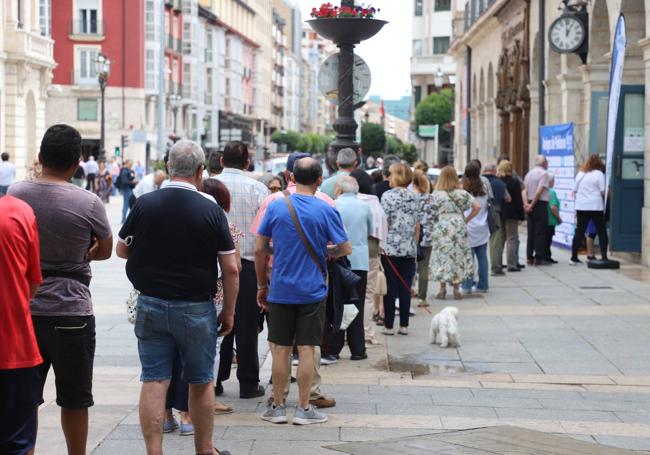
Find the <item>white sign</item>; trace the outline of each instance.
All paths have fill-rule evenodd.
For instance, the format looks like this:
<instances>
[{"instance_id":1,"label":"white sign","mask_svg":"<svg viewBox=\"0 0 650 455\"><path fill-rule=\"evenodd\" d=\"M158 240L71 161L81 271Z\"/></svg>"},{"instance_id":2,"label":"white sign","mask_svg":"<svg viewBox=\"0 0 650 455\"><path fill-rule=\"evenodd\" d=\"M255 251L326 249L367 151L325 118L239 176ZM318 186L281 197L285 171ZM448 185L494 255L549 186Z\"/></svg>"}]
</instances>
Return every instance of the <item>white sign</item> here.
<instances>
[{"instance_id":1,"label":"white sign","mask_svg":"<svg viewBox=\"0 0 650 455\"><path fill-rule=\"evenodd\" d=\"M626 33L626 25L624 16L620 15L617 23L612 54L612 63L610 75L609 100L607 129L606 182L606 190L605 199L607 201L613 168L614 148L614 143L618 116L619 104L622 81L622 76L624 64L625 50L627 42Z\"/></svg>"}]
</instances>

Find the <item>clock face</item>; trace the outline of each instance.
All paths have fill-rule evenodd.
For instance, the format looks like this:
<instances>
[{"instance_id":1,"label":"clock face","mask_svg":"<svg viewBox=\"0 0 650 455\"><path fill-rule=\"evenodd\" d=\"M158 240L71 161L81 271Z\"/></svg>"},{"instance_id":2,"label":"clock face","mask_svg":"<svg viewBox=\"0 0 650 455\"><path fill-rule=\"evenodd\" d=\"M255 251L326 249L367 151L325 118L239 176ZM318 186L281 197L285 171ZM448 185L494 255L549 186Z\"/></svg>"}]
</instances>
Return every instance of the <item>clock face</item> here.
<instances>
[{"instance_id":1,"label":"clock face","mask_svg":"<svg viewBox=\"0 0 650 455\"><path fill-rule=\"evenodd\" d=\"M338 79L339 53L332 55L325 60L319 69L318 80L320 92L331 102L335 104L338 102ZM354 67L353 76L354 80L353 87L353 103L356 104L364 100L369 91L371 83L371 73L369 68L365 61L359 56L355 54L354 59Z\"/></svg>"},{"instance_id":2,"label":"clock face","mask_svg":"<svg viewBox=\"0 0 650 455\"><path fill-rule=\"evenodd\" d=\"M585 40L586 36L586 31L584 26L580 20L572 16L562 16L553 22L549 30L549 41L551 46L556 52L563 53L570 53L579 49Z\"/></svg>"}]
</instances>

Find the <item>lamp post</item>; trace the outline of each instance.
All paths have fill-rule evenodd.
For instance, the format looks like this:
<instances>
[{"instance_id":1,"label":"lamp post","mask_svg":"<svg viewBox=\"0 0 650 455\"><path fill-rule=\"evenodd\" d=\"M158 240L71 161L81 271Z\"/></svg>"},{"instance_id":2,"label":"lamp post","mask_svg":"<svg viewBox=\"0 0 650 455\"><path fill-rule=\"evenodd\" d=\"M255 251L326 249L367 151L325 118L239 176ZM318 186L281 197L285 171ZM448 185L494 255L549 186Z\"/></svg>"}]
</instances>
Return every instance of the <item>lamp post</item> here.
<instances>
[{"instance_id":1,"label":"lamp post","mask_svg":"<svg viewBox=\"0 0 650 455\"><path fill-rule=\"evenodd\" d=\"M364 18L337 17L339 18L320 18L307 21L315 32L324 38L332 41L340 48L338 71L338 117L333 126L337 137L331 145L334 153L348 147L357 150L359 146L355 140L358 126L354 118L354 46L376 35L387 22L380 20ZM341 7L355 8L354 0L341 0Z\"/></svg>"},{"instance_id":2,"label":"lamp post","mask_svg":"<svg viewBox=\"0 0 650 455\"><path fill-rule=\"evenodd\" d=\"M172 109L173 119L173 132L175 136L177 132L177 113L181 105L182 97L177 94L169 94L169 101Z\"/></svg>"},{"instance_id":3,"label":"lamp post","mask_svg":"<svg viewBox=\"0 0 650 455\"><path fill-rule=\"evenodd\" d=\"M97 161L101 161L105 160L105 90L107 85L107 81L110 71L110 61L104 54L100 53L95 61L96 65L97 73L101 94L101 108L100 131L100 143L98 159Z\"/></svg>"}]
</instances>

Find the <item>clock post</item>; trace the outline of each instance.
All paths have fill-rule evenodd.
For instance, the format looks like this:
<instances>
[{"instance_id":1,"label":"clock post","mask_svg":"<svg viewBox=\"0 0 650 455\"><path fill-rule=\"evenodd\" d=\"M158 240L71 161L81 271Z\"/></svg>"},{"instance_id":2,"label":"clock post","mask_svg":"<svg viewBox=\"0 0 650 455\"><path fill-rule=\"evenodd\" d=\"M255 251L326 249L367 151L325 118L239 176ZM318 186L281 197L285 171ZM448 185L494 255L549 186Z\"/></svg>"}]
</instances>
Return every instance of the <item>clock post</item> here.
<instances>
[{"instance_id":1,"label":"clock post","mask_svg":"<svg viewBox=\"0 0 650 455\"><path fill-rule=\"evenodd\" d=\"M351 148L358 151L359 145L355 139L358 125L354 118L354 62L355 58L354 47L361 42L370 38L380 31L387 22L379 20L363 18L339 17L337 18L321 18L308 21L314 31L326 39L333 41L340 48L338 70L338 117L333 126L336 133L336 139L332 142L331 147L335 153L344 148ZM341 7L355 8L354 0L341 0Z\"/></svg>"}]
</instances>

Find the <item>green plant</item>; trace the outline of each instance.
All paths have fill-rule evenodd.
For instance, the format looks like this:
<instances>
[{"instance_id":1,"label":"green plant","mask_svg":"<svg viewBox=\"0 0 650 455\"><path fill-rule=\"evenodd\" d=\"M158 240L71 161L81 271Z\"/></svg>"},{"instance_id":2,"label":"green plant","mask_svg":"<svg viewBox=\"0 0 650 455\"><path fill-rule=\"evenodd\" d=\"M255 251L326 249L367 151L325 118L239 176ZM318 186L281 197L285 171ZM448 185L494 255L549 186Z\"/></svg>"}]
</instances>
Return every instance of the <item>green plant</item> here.
<instances>
[{"instance_id":1,"label":"green plant","mask_svg":"<svg viewBox=\"0 0 650 455\"><path fill-rule=\"evenodd\" d=\"M277 129L271 136L271 142L281 145L282 144L286 144L287 148L287 151L291 152L298 149L298 144L301 138L300 132L293 131L289 131L283 132Z\"/></svg>"},{"instance_id":2,"label":"green plant","mask_svg":"<svg viewBox=\"0 0 650 455\"><path fill-rule=\"evenodd\" d=\"M452 120L453 100L453 91L450 89L444 89L430 95L418 104L415 114L415 124L417 129L421 125L440 125L439 134L439 142L444 143L449 142L450 132L448 126Z\"/></svg>"},{"instance_id":3,"label":"green plant","mask_svg":"<svg viewBox=\"0 0 650 455\"><path fill-rule=\"evenodd\" d=\"M383 153L386 142L386 137L385 132L382 126L374 123L363 123L361 132L362 142L362 147L365 153L372 154Z\"/></svg>"}]
</instances>

